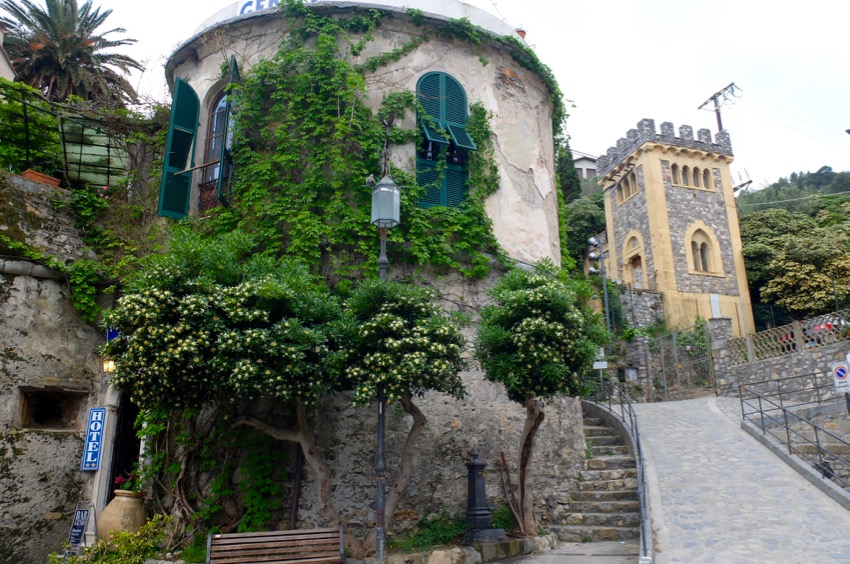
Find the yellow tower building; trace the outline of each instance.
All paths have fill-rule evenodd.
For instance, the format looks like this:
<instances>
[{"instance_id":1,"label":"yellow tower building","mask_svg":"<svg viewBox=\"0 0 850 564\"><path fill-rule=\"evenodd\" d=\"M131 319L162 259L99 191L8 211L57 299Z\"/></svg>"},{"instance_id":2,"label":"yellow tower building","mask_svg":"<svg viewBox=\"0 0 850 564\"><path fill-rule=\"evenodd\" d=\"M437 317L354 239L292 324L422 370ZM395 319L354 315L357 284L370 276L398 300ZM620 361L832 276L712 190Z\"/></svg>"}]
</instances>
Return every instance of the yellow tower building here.
<instances>
[{"instance_id":1,"label":"yellow tower building","mask_svg":"<svg viewBox=\"0 0 850 564\"><path fill-rule=\"evenodd\" d=\"M733 159L730 138L726 131L717 132L714 141L708 128L699 130L695 140L691 126L681 126L676 137L672 123L662 123L658 134L654 120L644 119L604 155L598 158L599 184L603 187L607 226L605 266L610 278L621 282L625 291L661 302L668 328L690 327L699 318L731 318L735 337L751 332L754 326L743 258L739 224L729 166ZM654 300L633 298L631 304L649 304Z\"/></svg>"}]
</instances>

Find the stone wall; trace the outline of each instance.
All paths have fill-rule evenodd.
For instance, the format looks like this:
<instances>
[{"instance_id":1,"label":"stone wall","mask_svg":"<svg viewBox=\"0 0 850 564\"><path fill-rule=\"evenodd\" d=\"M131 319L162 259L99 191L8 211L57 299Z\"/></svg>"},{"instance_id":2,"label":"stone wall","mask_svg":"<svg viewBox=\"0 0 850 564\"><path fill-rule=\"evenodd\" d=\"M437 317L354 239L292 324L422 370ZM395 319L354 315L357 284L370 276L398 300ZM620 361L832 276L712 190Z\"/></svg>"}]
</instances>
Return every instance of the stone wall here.
<instances>
[{"instance_id":1,"label":"stone wall","mask_svg":"<svg viewBox=\"0 0 850 564\"><path fill-rule=\"evenodd\" d=\"M76 502L88 498L92 477L81 471L82 433L88 408L95 405L99 385L95 349L100 340L98 330L82 321L70 303L68 285L61 273L37 264L7 257L0 261L0 493L0 562L43 563L48 552L58 550L67 538ZM74 228L74 219L65 206L70 196L67 191L42 185L13 175L0 176L0 233L67 262L87 255L83 242Z\"/></svg>"},{"instance_id":2,"label":"stone wall","mask_svg":"<svg viewBox=\"0 0 850 564\"><path fill-rule=\"evenodd\" d=\"M658 292L648 290L636 289L629 285L622 285L619 290L620 304L622 315L630 327L638 328L652 326L664 321L663 295Z\"/></svg>"},{"instance_id":3,"label":"stone wall","mask_svg":"<svg viewBox=\"0 0 850 564\"><path fill-rule=\"evenodd\" d=\"M820 347L802 350L775 358L735 365L732 358L732 352L729 347L732 331L730 319L711 319L709 323L713 363L716 377L718 395L738 397L738 385L809 374L816 374L820 377L831 374L830 364L845 361L850 348L850 341L843 341Z\"/></svg>"},{"instance_id":4,"label":"stone wall","mask_svg":"<svg viewBox=\"0 0 850 564\"><path fill-rule=\"evenodd\" d=\"M15 242L24 243L47 254L58 258L65 263L82 258L91 258L91 252L85 247L81 235L74 226L75 218L69 208L71 196L70 191L45 185L15 175L0 173L0 235L4 235ZM0 243L0 250L5 247Z\"/></svg>"}]
</instances>

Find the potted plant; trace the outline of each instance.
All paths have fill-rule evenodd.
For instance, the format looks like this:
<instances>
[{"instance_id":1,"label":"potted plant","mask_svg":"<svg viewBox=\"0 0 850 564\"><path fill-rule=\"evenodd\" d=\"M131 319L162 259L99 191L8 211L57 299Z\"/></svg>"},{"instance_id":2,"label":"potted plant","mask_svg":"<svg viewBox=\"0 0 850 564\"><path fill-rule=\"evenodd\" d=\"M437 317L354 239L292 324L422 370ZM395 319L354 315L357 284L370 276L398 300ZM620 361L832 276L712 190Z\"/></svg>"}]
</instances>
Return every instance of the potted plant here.
<instances>
[{"instance_id":1,"label":"potted plant","mask_svg":"<svg viewBox=\"0 0 850 564\"><path fill-rule=\"evenodd\" d=\"M142 485L137 472L132 472L121 476L116 477L113 483L114 487L114 497L106 506L97 521L97 536L107 541L111 538L111 533L118 530L133 532L137 532L146 521L147 514L144 502L145 494L141 489Z\"/></svg>"}]
</instances>

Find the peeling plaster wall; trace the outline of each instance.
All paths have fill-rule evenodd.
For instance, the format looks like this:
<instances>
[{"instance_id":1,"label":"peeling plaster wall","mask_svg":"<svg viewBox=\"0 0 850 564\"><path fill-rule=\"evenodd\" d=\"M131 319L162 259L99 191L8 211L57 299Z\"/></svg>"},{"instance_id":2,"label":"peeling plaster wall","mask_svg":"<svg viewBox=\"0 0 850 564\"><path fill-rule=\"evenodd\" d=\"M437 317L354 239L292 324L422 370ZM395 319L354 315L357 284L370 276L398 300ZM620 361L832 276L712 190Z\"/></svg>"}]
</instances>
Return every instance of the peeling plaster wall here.
<instances>
[{"instance_id":1,"label":"peeling plaster wall","mask_svg":"<svg viewBox=\"0 0 850 564\"><path fill-rule=\"evenodd\" d=\"M379 107L386 92L407 90L415 92L418 79L427 72L440 71L454 76L466 90L469 103L481 102L490 113L496 161L501 179L500 189L486 200L486 209L492 220L496 237L511 257L530 264L547 257L559 264L560 260L551 104L546 88L536 75L522 68L514 61L505 45L484 41L478 46L429 32L429 40L399 61L366 76L368 95L366 103L374 109ZM207 30L181 46L165 65L168 80L179 77L187 81L198 94L202 102L198 140L206 139L211 104L226 83L221 74L221 64L233 53L245 69L260 60L272 57L285 33L285 21L278 12L270 11L230 20ZM413 37L427 33L427 29L413 24L404 13L395 13L374 32L374 39L353 62L361 63L374 56L402 46ZM396 165L411 171L415 170L415 144L394 148L393 159ZM196 144L195 164L202 161L203 141ZM398 123L404 127L415 127L415 115ZM191 206L196 206L196 187Z\"/></svg>"},{"instance_id":2,"label":"peeling plaster wall","mask_svg":"<svg viewBox=\"0 0 850 564\"><path fill-rule=\"evenodd\" d=\"M96 405L98 374L96 348L101 339L97 329L84 322L71 305L67 281L57 271L23 260L4 257L0 262L0 563L42 564L49 552L58 551L68 536L76 503L91 498L93 476L80 470L83 446L82 435L88 408ZM67 201L67 191L42 185L13 175L0 177L0 234L67 261L88 255L70 214L57 211L51 202ZM71 394L77 401L63 423L33 424L24 409L25 398L42 392Z\"/></svg>"}]
</instances>

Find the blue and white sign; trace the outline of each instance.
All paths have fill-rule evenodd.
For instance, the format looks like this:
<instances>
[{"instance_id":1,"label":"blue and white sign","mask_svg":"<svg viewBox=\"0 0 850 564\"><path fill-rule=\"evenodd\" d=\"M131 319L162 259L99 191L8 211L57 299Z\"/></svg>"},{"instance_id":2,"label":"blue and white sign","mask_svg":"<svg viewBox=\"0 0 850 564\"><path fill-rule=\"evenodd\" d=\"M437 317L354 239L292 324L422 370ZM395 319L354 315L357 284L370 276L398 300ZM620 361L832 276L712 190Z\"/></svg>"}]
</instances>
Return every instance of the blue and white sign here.
<instances>
[{"instance_id":1,"label":"blue and white sign","mask_svg":"<svg viewBox=\"0 0 850 564\"><path fill-rule=\"evenodd\" d=\"M253 12L276 8L279 6L279 0L242 0L238 5L238 14L242 15ZM307 0L306 3L313 3L318 0Z\"/></svg>"},{"instance_id":2,"label":"blue and white sign","mask_svg":"<svg viewBox=\"0 0 850 564\"><path fill-rule=\"evenodd\" d=\"M106 408L98 407L90 409L86 432L85 443L81 468L85 471L95 471L99 469L103 440L103 436L106 414Z\"/></svg>"},{"instance_id":3,"label":"blue and white sign","mask_svg":"<svg viewBox=\"0 0 850 564\"><path fill-rule=\"evenodd\" d=\"M850 392L850 370L847 363L843 362L839 362L830 365L834 381L836 392Z\"/></svg>"},{"instance_id":4,"label":"blue and white sign","mask_svg":"<svg viewBox=\"0 0 850 564\"><path fill-rule=\"evenodd\" d=\"M83 541L83 537L85 533L89 517L90 509L81 509L77 508L75 512L74 518L68 540L69 544L73 547L77 547L81 545Z\"/></svg>"}]
</instances>

